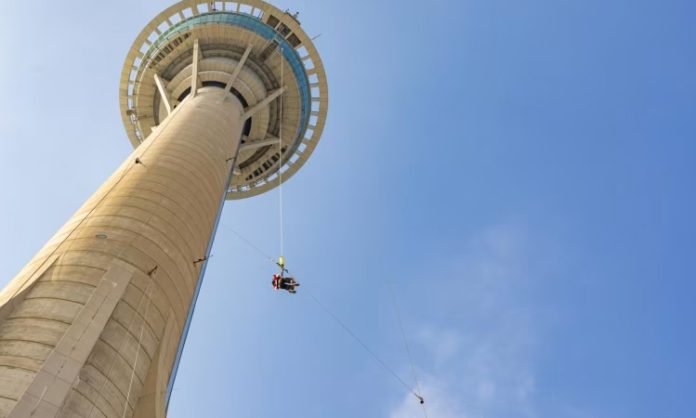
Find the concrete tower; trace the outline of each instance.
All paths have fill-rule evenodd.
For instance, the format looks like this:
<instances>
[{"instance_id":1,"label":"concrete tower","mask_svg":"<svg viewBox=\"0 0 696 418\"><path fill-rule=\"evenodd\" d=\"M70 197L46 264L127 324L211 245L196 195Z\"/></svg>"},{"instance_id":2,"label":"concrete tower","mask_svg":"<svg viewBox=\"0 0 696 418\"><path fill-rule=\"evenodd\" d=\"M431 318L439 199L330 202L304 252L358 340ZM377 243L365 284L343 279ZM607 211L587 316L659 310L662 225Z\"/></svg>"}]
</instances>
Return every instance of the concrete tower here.
<instances>
[{"instance_id":1,"label":"concrete tower","mask_svg":"<svg viewBox=\"0 0 696 418\"><path fill-rule=\"evenodd\" d=\"M175 4L153 19L138 36L126 58L120 84L121 116L135 151L54 236L0 294L0 417L163 417L224 199L239 199L267 191L298 171L318 142L326 118L328 91L321 59L296 17L262 1L214 2L191 0Z\"/></svg>"}]
</instances>

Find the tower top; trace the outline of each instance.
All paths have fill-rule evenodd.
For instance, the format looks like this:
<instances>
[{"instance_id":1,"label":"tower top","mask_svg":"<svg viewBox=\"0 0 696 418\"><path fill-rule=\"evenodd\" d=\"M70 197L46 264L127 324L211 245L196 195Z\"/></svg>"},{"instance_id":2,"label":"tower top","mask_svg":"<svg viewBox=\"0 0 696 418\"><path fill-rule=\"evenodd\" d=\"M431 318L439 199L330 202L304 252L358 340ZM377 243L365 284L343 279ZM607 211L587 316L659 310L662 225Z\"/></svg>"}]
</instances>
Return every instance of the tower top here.
<instances>
[{"instance_id":1,"label":"tower top","mask_svg":"<svg viewBox=\"0 0 696 418\"><path fill-rule=\"evenodd\" d=\"M261 0L243 0L239 2L184 0L168 8L155 17L139 34L127 55L120 79L120 107L124 125L133 146L138 147L191 92L193 84L229 90L253 115L246 122L233 178L229 186L227 199L238 199L260 194L278 185L280 174L282 182L293 175L307 160L318 143L325 123L328 104L328 90L325 72L320 58L311 40L300 26L297 14L289 14Z\"/></svg>"}]
</instances>

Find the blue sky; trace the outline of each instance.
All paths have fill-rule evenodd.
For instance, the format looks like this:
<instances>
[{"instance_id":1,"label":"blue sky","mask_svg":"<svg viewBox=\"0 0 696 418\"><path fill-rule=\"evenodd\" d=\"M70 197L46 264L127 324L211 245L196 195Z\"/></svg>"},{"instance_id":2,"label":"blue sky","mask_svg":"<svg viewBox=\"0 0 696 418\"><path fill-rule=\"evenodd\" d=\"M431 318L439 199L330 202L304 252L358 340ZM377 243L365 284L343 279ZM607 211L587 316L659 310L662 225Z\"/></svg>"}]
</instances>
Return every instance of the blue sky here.
<instances>
[{"instance_id":1,"label":"blue sky","mask_svg":"<svg viewBox=\"0 0 696 418\"><path fill-rule=\"evenodd\" d=\"M299 11L305 30L314 37L327 69L331 97L328 122L321 143L307 165L284 186L286 259L303 286L297 296L273 293L269 283L273 267L231 232L237 231L273 256L278 253L278 192L226 205L170 407L170 417L422 417L417 402L317 306L303 289L317 295L404 379L409 379L409 366L386 283L393 283L431 418L567 417L574 418L692 417L693 413L696 337L694 213L696 82L696 5L687 1L405 1L355 2L282 0L275 5ZM0 208L0 283L6 283L130 152L118 111L118 80L124 57L138 31L170 1L125 0L117 2L10 2L0 15L0 92L0 185L5 197Z\"/></svg>"}]
</instances>

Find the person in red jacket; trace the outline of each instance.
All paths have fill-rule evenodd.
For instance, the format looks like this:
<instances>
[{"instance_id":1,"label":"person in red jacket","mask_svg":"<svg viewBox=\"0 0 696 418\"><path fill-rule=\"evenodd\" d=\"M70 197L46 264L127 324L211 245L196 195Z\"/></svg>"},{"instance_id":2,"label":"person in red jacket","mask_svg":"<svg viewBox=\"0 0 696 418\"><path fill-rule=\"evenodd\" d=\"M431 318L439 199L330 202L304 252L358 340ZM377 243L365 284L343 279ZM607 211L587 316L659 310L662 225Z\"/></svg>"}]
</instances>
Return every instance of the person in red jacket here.
<instances>
[{"instance_id":1,"label":"person in red jacket","mask_svg":"<svg viewBox=\"0 0 696 418\"><path fill-rule=\"evenodd\" d=\"M273 288L277 290L282 289L287 291L292 294L296 293L295 287L300 285L291 277L284 277L277 273L273 275L272 284Z\"/></svg>"}]
</instances>

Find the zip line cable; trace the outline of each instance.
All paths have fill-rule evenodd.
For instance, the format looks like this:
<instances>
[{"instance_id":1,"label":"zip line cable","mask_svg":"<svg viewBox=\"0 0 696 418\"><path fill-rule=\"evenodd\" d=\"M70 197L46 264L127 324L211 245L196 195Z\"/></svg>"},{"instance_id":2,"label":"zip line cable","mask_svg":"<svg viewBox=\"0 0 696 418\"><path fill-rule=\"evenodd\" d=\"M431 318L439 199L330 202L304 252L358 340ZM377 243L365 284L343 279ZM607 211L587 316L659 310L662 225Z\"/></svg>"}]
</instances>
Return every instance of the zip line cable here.
<instances>
[{"instance_id":1,"label":"zip line cable","mask_svg":"<svg viewBox=\"0 0 696 418\"><path fill-rule=\"evenodd\" d=\"M382 368L390 374L405 388L418 399L421 404L424 404L424 399L420 394L420 387L417 392L410 386L391 368L361 339L352 331L348 325L344 322L324 304L310 291L303 287L303 292L306 292L315 303L323 310L375 360L380 364ZM223 225L269 261L274 264L278 264L275 260L254 244L230 227L223 223ZM289 269L284 269L285 272L290 273ZM415 374L415 367L412 369Z\"/></svg>"},{"instance_id":2,"label":"zip line cable","mask_svg":"<svg viewBox=\"0 0 696 418\"><path fill-rule=\"evenodd\" d=\"M283 119L283 100L281 94L279 101L278 159L278 184L279 206L279 242L280 255L277 261L257 246L230 227L222 223L222 225L231 231L244 242L259 253L264 258L281 268L281 275L285 272L291 274L289 270L285 268L284 255L284 230L282 177L283 155L282 143ZM368 353L389 373L411 393L418 399L421 404L425 404L423 397L419 395L420 389L408 348L407 349L412 371L418 392L414 391L412 387L410 386L356 335L347 325L312 293L305 288L305 291L319 307L323 310L342 328ZM280 88L283 88L284 78L284 70L283 49L281 45L278 51L280 66ZM404 338L404 342L406 342L404 330L399 318L399 324Z\"/></svg>"},{"instance_id":3,"label":"zip line cable","mask_svg":"<svg viewBox=\"0 0 696 418\"><path fill-rule=\"evenodd\" d=\"M263 258L265 258L272 263L277 265L277 261L273 258L265 253L264 251L230 227L223 222L221 222L222 226L226 228L236 235L239 238L253 249L257 251Z\"/></svg>"},{"instance_id":4,"label":"zip line cable","mask_svg":"<svg viewBox=\"0 0 696 418\"><path fill-rule=\"evenodd\" d=\"M383 361L335 314L322 303L319 300L313 293L303 288L303 292L305 292L328 314L333 318L335 322L341 326L356 342L362 346L364 350L372 356L377 362L412 394L421 401L424 399L416 392Z\"/></svg>"},{"instance_id":5,"label":"zip line cable","mask_svg":"<svg viewBox=\"0 0 696 418\"><path fill-rule=\"evenodd\" d=\"M402 337L407 354L411 369L413 378L416 386L417 393L422 393L422 391L417 376L415 367L410 349L403 325L399 308L393 287L391 282L388 282L387 285L393 304L400 330L401 330ZM421 402L419 403L422 405L423 411L425 418L428 418L426 407L425 407L423 398L419 397Z\"/></svg>"}]
</instances>

